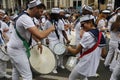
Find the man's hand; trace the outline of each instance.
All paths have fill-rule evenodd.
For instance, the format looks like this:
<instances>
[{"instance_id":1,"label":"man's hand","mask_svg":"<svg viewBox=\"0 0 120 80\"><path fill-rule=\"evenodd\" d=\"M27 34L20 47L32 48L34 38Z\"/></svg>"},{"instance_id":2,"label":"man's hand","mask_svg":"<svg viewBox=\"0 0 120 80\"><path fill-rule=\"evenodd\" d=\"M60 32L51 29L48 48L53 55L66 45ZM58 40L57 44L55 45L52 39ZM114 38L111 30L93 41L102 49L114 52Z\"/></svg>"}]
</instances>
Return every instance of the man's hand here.
<instances>
[{"instance_id":1,"label":"man's hand","mask_svg":"<svg viewBox=\"0 0 120 80\"><path fill-rule=\"evenodd\" d=\"M43 50L41 42L38 42L38 50L40 50L41 55L42 53L42 48Z\"/></svg>"},{"instance_id":2,"label":"man's hand","mask_svg":"<svg viewBox=\"0 0 120 80\"><path fill-rule=\"evenodd\" d=\"M53 31L55 30L55 26L54 25L49 28L52 32Z\"/></svg>"},{"instance_id":3,"label":"man's hand","mask_svg":"<svg viewBox=\"0 0 120 80\"><path fill-rule=\"evenodd\" d=\"M66 43L69 44L70 42L70 40L67 40Z\"/></svg>"}]
</instances>

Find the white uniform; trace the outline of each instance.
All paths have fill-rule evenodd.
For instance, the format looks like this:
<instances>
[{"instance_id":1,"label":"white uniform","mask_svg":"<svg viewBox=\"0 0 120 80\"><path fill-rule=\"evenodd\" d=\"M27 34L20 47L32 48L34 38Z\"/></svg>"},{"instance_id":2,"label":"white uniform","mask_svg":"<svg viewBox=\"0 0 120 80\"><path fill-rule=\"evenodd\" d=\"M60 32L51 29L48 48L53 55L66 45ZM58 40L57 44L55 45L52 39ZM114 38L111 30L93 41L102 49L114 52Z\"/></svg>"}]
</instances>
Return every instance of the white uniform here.
<instances>
[{"instance_id":1,"label":"white uniform","mask_svg":"<svg viewBox=\"0 0 120 80\"><path fill-rule=\"evenodd\" d=\"M97 27L100 31L101 28L104 28L102 29L106 28L106 26L107 20L102 19L98 22Z\"/></svg>"},{"instance_id":2,"label":"white uniform","mask_svg":"<svg viewBox=\"0 0 120 80\"><path fill-rule=\"evenodd\" d=\"M48 36L47 38L49 41L49 45L48 45L51 50L53 51L54 49L55 44L59 43L60 42L55 32L51 32ZM45 23L44 30L48 29L51 25L52 27L52 24L48 19ZM54 55L57 57L57 64L54 70L52 71L55 73L57 73L56 68L57 70L57 65L59 65L58 62L59 58L58 55ZM55 26L56 28L57 30L57 26Z\"/></svg>"},{"instance_id":3,"label":"white uniform","mask_svg":"<svg viewBox=\"0 0 120 80\"><path fill-rule=\"evenodd\" d=\"M64 27L65 23L63 19L59 19L58 22L58 31L60 35L60 42L64 44L65 42L64 41L64 37L62 33L63 32L61 31L66 29Z\"/></svg>"},{"instance_id":4,"label":"white uniform","mask_svg":"<svg viewBox=\"0 0 120 80\"><path fill-rule=\"evenodd\" d=\"M116 66L114 64L115 61L112 61L112 64L111 63L112 58L114 56L115 49L118 47L118 41L120 41L120 37L117 36L119 35L119 32L112 32L112 31L110 31L110 42L109 42L109 50L105 62L104 62L105 66L109 66L110 65L110 70L113 70L113 68ZM110 29L113 22L115 22L116 19L117 18L117 15L115 15L109 20L109 22L108 22L108 28ZM111 64L111 65L110 64Z\"/></svg>"},{"instance_id":5,"label":"white uniform","mask_svg":"<svg viewBox=\"0 0 120 80\"><path fill-rule=\"evenodd\" d=\"M80 32L81 26L80 22L78 22L75 27L75 35L76 33L75 42L76 47L77 46L80 40Z\"/></svg>"},{"instance_id":6,"label":"white uniform","mask_svg":"<svg viewBox=\"0 0 120 80\"><path fill-rule=\"evenodd\" d=\"M63 19L59 19L58 22L57 31L58 29L59 38L59 42L63 44L65 44L65 39L62 33L63 29L65 32L64 25L65 25L65 21ZM57 63L59 64L57 65L64 69L63 63L63 59L64 55L59 55L58 57L57 55L58 61Z\"/></svg>"},{"instance_id":7,"label":"white uniform","mask_svg":"<svg viewBox=\"0 0 120 80\"><path fill-rule=\"evenodd\" d=\"M49 39L49 47L52 51L53 49L55 44L59 43L59 41L55 32L51 32L48 36L47 38ZM52 23L51 22L47 20L45 24L44 30L45 28L45 30L48 29L51 25L52 27Z\"/></svg>"},{"instance_id":8,"label":"white uniform","mask_svg":"<svg viewBox=\"0 0 120 80\"><path fill-rule=\"evenodd\" d=\"M0 60L0 78L7 76L6 75L7 62L3 61ZM3 31L4 28L8 28L7 24L4 22L0 20L0 26L1 26L0 30ZM0 40L1 38L0 43L0 47L5 44L5 43L1 35L2 35L0 32ZM0 53L2 53L2 51L0 49ZM1 57L3 55L1 54L0 54Z\"/></svg>"},{"instance_id":9,"label":"white uniform","mask_svg":"<svg viewBox=\"0 0 120 80\"><path fill-rule=\"evenodd\" d=\"M116 65L112 74L110 78L110 80L119 80L120 78L120 50L117 49L118 56Z\"/></svg>"},{"instance_id":10,"label":"white uniform","mask_svg":"<svg viewBox=\"0 0 120 80\"><path fill-rule=\"evenodd\" d=\"M12 21L10 21L8 27L9 31L6 32L6 34L10 39L13 29L14 31L14 26Z\"/></svg>"},{"instance_id":11,"label":"white uniform","mask_svg":"<svg viewBox=\"0 0 120 80\"><path fill-rule=\"evenodd\" d=\"M75 39L75 44L77 47L80 40L81 40L80 36L80 32L81 26L80 22L78 22L75 27L75 36L76 34ZM75 55L79 57L81 55L79 54Z\"/></svg>"},{"instance_id":12,"label":"white uniform","mask_svg":"<svg viewBox=\"0 0 120 80\"><path fill-rule=\"evenodd\" d=\"M117 15L116 13L108 22L108 28L110 31L111 25L114 24L112 23L116 21Z\"/></svg>"},{"instance_id":13,"label":"white uniform","mask_svg":"<svg viewBox=\"0 0 120 80\"><path fill-rule=\"evenodd\" d=\"M22 41L18 36L14 30L9 41L7 44L8 48L7 49L9 55L11 59L11 61L13 65L12 80L19 80L19 75L21 75L23 79L24 80L32 80L32 73L31 71L29 62L26 53L27 55L26 50L26 48L24 46ZM25 14L21 15L23 16L20 16L16 22L16 27L19 32L20 35L26 40L28 41L26 42L29 42L31 33L27 30L29 28L35 26L35 24L33 22L32 18Z\"/></svg>"},{"instance_id":14,"label":"white uniform","mask_svg":"<svg viewBox=\"0 0 120 80\"><path fill-rule=\"evenodd\" d=\"M112 59L115 54L114 53L115 51L118 47L118 43L120 40L120 36L119 38L120 33L118 32L112 32L111 30L110 34L111 38L110 36L109 49L109 50L106 58L104 64L106 65L104 66L109 66L110 64L110 70L114 70L113 69L115 66L114 62L116 61L113 61L112 60ZM112 62L111 64L111 60Z\"/></svg>"},{"instance_id":15,"label":"white uniform","mask_svg":"<svg viewBox=\"0 0 120 80\"><path fill-rule=\"evenodd\" d=\"M100 59L101 53L102 48L98 47L94 50L94 51L84 56L80 59L78 63L72 71L69 77L69 80L75 80L77 76L76 75L82 76L83 78L93 76L95 76L99 63ZM83 52L89 49L94 46L96 42L94 37L88 32L85 32L83 35L83 36L80 41L79 44L81 44L83 47Z\"/></svg>"},{"instance_id":16,"label":"white uniform","mask_svg":"<svg viewBox=\"0 0 120 80\"><path fill-rule=\"evenodd\" d=\"M0 78L4 77L6 73L7 63L3 61L0 60ZM2 38L2 34L0 32L0 46L3 45L4 45L4 40ZM4 21L3 23L0 19L0 26L1 26L0 30L3 31L2 27L4 26ZM2 53L1 49L0 52L0 53ZM1 56L3 55L0 54L0 55Z\"/></svg>"}]
</instances>

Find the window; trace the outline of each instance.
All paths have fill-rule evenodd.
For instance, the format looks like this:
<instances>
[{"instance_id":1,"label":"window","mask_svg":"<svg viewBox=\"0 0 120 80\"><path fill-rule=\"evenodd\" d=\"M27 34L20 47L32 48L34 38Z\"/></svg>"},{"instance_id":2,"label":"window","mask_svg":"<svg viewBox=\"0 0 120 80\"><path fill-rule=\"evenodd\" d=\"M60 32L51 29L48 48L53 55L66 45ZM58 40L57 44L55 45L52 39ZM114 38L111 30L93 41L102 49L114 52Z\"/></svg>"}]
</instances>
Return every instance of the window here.
<instances>
[{"instance_id":1,"label":"window","mask_svg":"<svg viewBox=\"0 0 120 80\"><path fill-rule=\"evenodd\" d=\"M3 6L2 4L3 4L2 1L3 0L0 0L0 7L2 10Z\"/></svg>"},{"instance_id":2,"label":"window","mask_svg":"<svg viewBox=\"0 0 120 80\"><path fill-rule=\"evenodd\" d=\"M73 7L76 8L81 6L81 0L73 0Z\"/></svg>"},{"instance_id":3,"label":"window","mask_svg":"<svg viewBox=\"0 0 120 80\"><path fill-rule=\"evenodd\" d=\"M50 9L54 7L54 0L47 0L47 9Z\"/></svg>"}]
</instances>

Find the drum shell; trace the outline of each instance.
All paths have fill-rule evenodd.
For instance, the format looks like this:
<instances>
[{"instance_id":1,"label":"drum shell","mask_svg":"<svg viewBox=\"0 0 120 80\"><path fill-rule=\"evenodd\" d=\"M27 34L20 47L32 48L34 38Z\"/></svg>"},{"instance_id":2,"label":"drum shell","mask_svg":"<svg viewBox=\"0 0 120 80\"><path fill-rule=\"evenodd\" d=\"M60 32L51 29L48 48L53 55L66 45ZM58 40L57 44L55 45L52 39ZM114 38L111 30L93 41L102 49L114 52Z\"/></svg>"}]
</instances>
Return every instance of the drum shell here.
<instances>
[{"instance_id":1,"label":"drum shell","mask_svg":"<svg viewBox=\"0 0 120 80\"><path fill-rule=\"evenodd\" d=\"M66 67L65 65L66 69L68 69L69 71L73 71L72 70L76 65L78 62L78 58L73 56L69 57L66 63Z\"/></svg>"}]
</instances>

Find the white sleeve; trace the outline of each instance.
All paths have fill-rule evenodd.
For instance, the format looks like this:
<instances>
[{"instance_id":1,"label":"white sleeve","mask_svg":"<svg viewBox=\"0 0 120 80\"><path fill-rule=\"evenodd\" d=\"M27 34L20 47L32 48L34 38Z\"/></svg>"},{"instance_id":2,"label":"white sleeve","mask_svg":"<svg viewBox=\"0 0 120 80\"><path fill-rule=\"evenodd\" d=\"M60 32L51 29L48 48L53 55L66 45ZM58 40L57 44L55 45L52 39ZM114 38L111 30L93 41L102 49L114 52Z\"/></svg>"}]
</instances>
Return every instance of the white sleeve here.
<instances>
[{"instance_id":1,"label":"white sleeve","mask_svg":"<svg viewBox=\"0 0 120 80\"><path fill-rule=\"evenodd\" d=\"M97 25L98 29L106 27L104 26L106 25L104 20L100 20L98 23L98 27Z\"/></svg>"},{"instance_id":2,"label":"white sleeve","mask_svg":"<svg viewBox=\"0 0 120 80\"><path fill-rule=\"evenodd\" d=\"M58 29L61 30L66 30L64 28L64 24L61 19L60 21L59 19L58 24Z\"/></svg>"},{"instance_id":3,"label":"white sleeve","mask_svg":"<svg viewBox=\"0 0 120 80\"><path fill-rule=\"evenodd\" d=\"M117 16L116 15L114 16L109 20L108 25L108 29L110 30L113 23L114 21L115 23L116 19Z\"/></svg>"},{"instance_id":4,"label":"white sleeve","mask_svg":"<svg viewBox=\"0 0 120 80\"><path fill-rule=\"evenodd\" d=\"M46 25L42 28L45 30L49 28L52 24L51 25L50 21L46 21L45 24Z\"/></svg>"},{"instance_id":5,"label":"white sleeve","mask_svg":"<svg viewBox=\"0 0 120 80\"><path fill-rule=\"evenodd\" d=\"M3 31L5 29L9 29L8 25L4 22L1 22L1 30Z\"/></svg>"},{"instance_id":6,"label":"white sleeve","mask_svg":"<svg viewBox=\"0 0 120 80\"><path fill-rule=\"evenodd\" d=\"M25 29L32 27L36 26L35 25L32 18L26 15L23 15L16 21L22 23L22 27L23 25Z\"/></svg>"},{"instance_id":7,"label":"white sleeve","mask_svg":"<svg viewBox=\"0 0 120 80\"><path fill-rule=\"evenodd\" d=\"M80 45L81 44L83 48L87 48L87 47L91 46L91 43L93 46L94 39L90 34L89 32L85 32L83 35L83 36L80 41Z\"/></svg>"}]
</instances>

